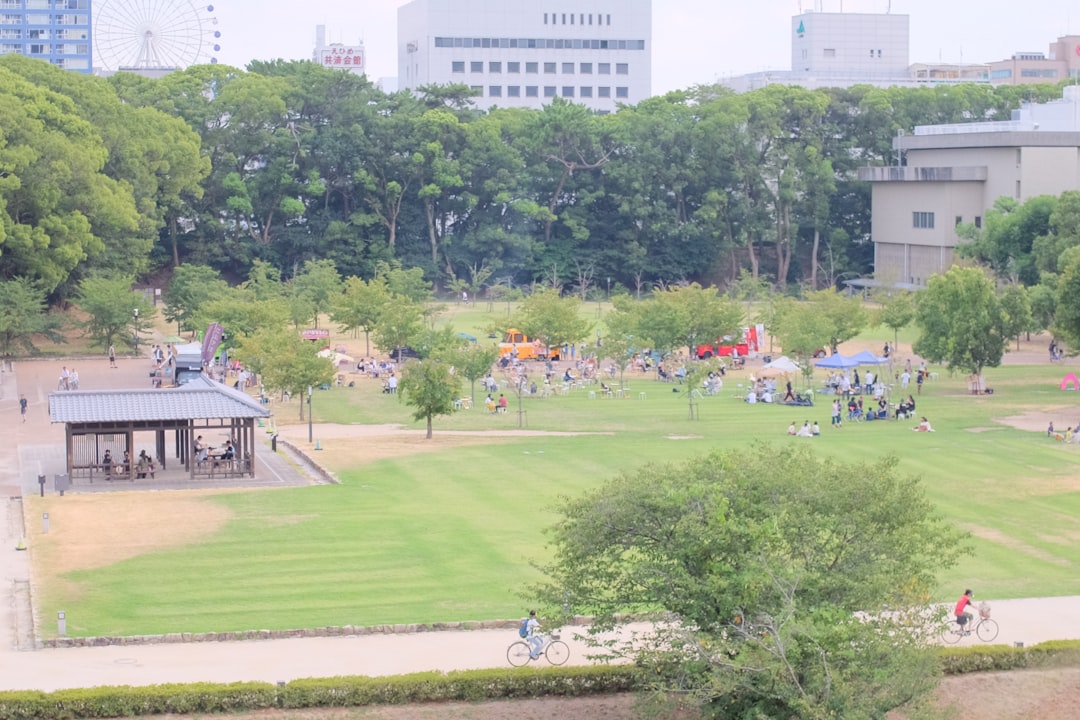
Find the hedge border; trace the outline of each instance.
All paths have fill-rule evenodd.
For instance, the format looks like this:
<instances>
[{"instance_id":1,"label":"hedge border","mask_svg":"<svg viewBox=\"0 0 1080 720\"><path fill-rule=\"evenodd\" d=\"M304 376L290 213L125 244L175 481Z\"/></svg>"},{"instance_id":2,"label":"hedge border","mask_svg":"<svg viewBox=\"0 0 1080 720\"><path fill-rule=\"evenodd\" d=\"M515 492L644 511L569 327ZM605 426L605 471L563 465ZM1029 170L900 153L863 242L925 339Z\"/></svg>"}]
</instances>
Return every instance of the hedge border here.
<instances>
[{"instance_id":1,"label":"hedge border","mask_svg":"<svg viewBox=\"0 0 1080 720\"><path fill-rule=\"evenodd\" d=\"M205 683L156 685L140 687L120 686L62 690L50 693L35 691L0 692L0 720L80 720L84 718L113 718L164 714L233 713L272 709L293 709L460 701L464 702L556 696L575 697L632 692L646 688L646 680L639 668L631 665L598 665L545 668L498 669L423 673L385 677L347 676L297 680L277 685L259 682L223 684ZM1053 667L1080 666L1080 641L1049 641L1030 647L1012 647L1001 645L939 649L938 656L945 675Z\"/></svg>"}]
</instances>

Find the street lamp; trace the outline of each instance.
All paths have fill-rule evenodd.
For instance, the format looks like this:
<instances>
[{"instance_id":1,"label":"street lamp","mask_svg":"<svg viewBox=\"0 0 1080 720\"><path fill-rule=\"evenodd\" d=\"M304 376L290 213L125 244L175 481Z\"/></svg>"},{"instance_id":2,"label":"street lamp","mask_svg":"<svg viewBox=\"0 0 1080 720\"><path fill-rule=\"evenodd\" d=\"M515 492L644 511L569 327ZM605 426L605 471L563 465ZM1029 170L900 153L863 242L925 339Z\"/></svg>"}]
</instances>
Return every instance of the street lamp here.
<instances>
[{"instance_id":1,"label":"street lamp","mask_svg":"<svg viewBox=\"0 0 1080 720\"><path fill-rule=\"evenodd\" d=\"M309 384L307 391L307 396L309 427L309 445L313 440L312 411L312 386Z\"/></svg>"},{"instance_id":2,"label":"street lamp","mask_svg":"<svg viewBox=\"0 0 1080 720\"><path fill-rule=\"evenodd\" d=\"M138 355L139 335L139 312L138 308L133 308L134 324L134 346L135 354Z\"/></svg>"},{"instance_id":3,"label":"street lamp","mask_svg":"<svg viewBox=\"0 0 1080 720\"><path fill-rule=\"evenodd\" d=\"M607 282L607 299L610 301L611 278L609 277L606 278Z\"/></svg>"}]
</instances>

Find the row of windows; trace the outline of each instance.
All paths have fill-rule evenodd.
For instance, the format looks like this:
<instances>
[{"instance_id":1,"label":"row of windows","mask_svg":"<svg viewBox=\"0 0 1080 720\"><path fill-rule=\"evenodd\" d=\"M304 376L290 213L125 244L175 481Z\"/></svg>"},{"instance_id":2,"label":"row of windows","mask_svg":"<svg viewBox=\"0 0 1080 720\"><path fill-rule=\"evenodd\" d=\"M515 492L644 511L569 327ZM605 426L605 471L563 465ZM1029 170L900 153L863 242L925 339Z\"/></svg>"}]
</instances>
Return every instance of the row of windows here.
<instances>
[{"instance_id":1,"label":"row of windows","mask_svg":"<svg viewBox=\"0 0 1080 720\"><path fill-rule=\"evenodd\" d=\"M64 9L73 10L89 10L89 0L25 0L25 9L32 10ZM24 0L0 0L0 9L24 9Z\"/></svg>"},{"instance_id":2,"label":"row of windows","mask_svg":"<svg viewBox=\"0 0 1080 720\"><path fill-rule=\"evenodd\" d=\"M433 44L437 48L482 48L505 49L582 49L605 50L645 50L645 40L622 40L527 38L482 38L436 37Z\"/></svg>"},{"instance_id":3,"label":"row of windows","mask_svg":"<svg viewBox=\"0 0 1080 720\"><path fill-rule=\"evenodd\" d=\"M52 38L60 40L88 40L88 29L68 30L58 30L53 33L47 29L30 29L26 31L26 39L33 40L47 40ZM24 37L22 28L8 28L6 29L0 29L0 39L21 39Z\"/></svg>"},{"instance_id":4,"label":"row of windows","mask_svg":"<svg viewBox=\"0 0 1080 720\"><path fill-rule=\"evenodd\" d=\"M89 25L89 15L59 15L51 16L47 14L0 14L0 25Z\"/></svg>"},{"instance_id":5,"label":"row of windows","mask_svg":"<svg viewBox=\"0 0 1080 720\"><path fill-rule=\"evenodd\" d=\"M555 74L560 68L562 74L571 75L577 72L583 75L592 75L594 71L594 63L584 62L578 64L571 62L560 63L550 62L543 62L543 74ZM487 72L491 74L503 74L504 63L500 61L487 61ZM522 63L517 61L505 62L505 69L508 74L521 74ZM603 75L610 75L612 71L612 63L595 63L596 74ZM481 61L470 61L469 66L470 73L483 73L485 69L485 62ZM538 74L540 70L540 62L524 62L525 72L529 74ZM629 63L615 63L615 75L629 75ZM466 61L452 61L452 73L464 73L466 69Z\"/></svg>"},{"instance_id":6,"label":"row of windows","mask_svg":"<svg viewBox=\"0 0 1080 720\"><path fill-rule=\"evenodd\" d=\"M497 98L504 97L517 98L521 97L532 98L541 97L541 90L543 98L553 98L557 96L565 98L572 98L579 97L584 99L599 98L612 98L612 88L608 86L595 87L587 86L578 87L572 86L564 86L560 88L556 86L524 86L524 90L521 86L487 86L487 97ZM629 99L629 87L614 87L614 97L618 99ZM479 96L484 96L484 86L472 86L471 90Z\"/></svg>"},{"instance_id":7,"label":"row of windows","mask_svg":"<svg viewBox=\"0 0 1080 720\"><path fill-rule=\"evenodd\" d=\"M932 212L917 212L913 212L913 227L920 229L934 229L935 225L935 214Z\"/></svg>"},{"instance_id":8,"label":"row of windows","mask_svg":"<svg viewBox=\"0 0 1080 720\"><path fill-rule=\"evenodd\" d=\"M85 55L89 54L89 45L85 43L69 44L31 43L27 45L27 54L34 55L56 54L65 55Z\"/></svg>"},{"instance_id":9,"label":"row of windows","mask_svg":"<svg viewBox=\"0 0 1080 720\"><path fill-rule=\"evenodd\" d=\"M582 25L586 25L586 16L588 19L588 25L593 25L594 16L591 12L587 15L581 12L578 16L579 20L578 24ZM575 13L561 13L561 24L566 26L568 17L570 26L575 24ZM596 14L597 25L605 25L605 18L607 27L611 25L611 14L602 15ZM559 13L550 13L550 20L552 25L558 24ZM544 25L549 24L549 14L544 12Z\"/></svg>"},{"instance_id":10,"label":"row of windows","mask_svg":"<svg viewBox=\"0 0 1080 720\"><path fill-rule=\"evenodd\" d=\"M982 228L982 216L974 216L974 226L977 228ZM955 225L960 226L963 222L963 217L959 215L955 217Z\"/></svg>"}]
</instances>

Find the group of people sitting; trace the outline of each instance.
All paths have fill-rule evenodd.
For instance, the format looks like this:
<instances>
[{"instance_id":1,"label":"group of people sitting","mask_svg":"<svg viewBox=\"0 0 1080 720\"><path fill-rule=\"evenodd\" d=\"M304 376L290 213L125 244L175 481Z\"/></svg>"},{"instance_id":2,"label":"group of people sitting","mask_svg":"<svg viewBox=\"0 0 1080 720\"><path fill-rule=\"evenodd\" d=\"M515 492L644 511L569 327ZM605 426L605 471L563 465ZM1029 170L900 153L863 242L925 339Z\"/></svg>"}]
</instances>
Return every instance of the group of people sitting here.
<instances>
[{"instance_id":1,"label":"group of people sitting","mask_svg":"<svg viewBox=\"0 0 1080 720\"><path fill-rule=\"evenodd\" d=\"M501 413L505 414L507 412L508 402L504 394L500 394L496 401L490 393L486 397L485 402L485 406L490 413Z\"/></svg>"},{"instance_id":2,"label":"group of people sitting","mask_svg":"<svg viewBox=\"0 0 1080 720\"><path fill-rule=\"evenodd\" d=\"M787 433L789 436L806 437L814 437L820 435L820 426L816 420L811 424L807 419L801 428L797 429L795 420L789 425Z\"/></svg>"},{"instance_id":3,"label":"group of people sitting","mask_svg":"<svg viewBox=\"0 0 1080 720\"><path fill-rule=\"evenodd\" d=\"M107 449L102 458L101 465L107 480L111 481L113 474L124 476L129 475L132 467L130 451L124 450L122 463L114 463L111 451ZM148 473L153 480L155 471L155 465L153 459L148 456L145 450L141 450L135 466L136 478L146 478Z\"/></svg>"},{"instance_id":4,"label":"group of people sitting","mask_svg":"<svg viewBox=\"0 0 1080 720\"><path fill-rule=\"evenodd\" d=\"M196 439L194 445L196 462L200 464L212 461L215 466L222 462L232 461L235 457L235 447L231 439L227 441L219 454L213 454L214 449L206 445L203 441L203 437L200 434Z\"/></svg>"}]
</instances>

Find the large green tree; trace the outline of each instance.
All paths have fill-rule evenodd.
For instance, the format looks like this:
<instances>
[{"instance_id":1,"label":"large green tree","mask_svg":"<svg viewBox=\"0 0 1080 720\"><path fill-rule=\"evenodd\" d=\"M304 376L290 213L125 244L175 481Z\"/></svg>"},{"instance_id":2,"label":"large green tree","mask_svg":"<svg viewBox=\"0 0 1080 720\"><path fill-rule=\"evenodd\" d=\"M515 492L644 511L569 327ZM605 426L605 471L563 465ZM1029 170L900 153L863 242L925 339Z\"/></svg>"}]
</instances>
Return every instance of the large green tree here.
<instances>
[{"instance_id":1,"label":"large green tree","mask_svg":"<svg viewBox=\"0 0 1080 720\"><path fill-rule=\"evenodd\" d=\"M414 420L426 420L426 438L431 440L433 433L433 417L452 414L455 408L455 402L460 396L461 390L460 379L456 374L451 372L448 364L436 358L428 359L408 363L402 370L398 393L401 400L412 407Z\"/></svg>"},{"instance_id":2,"label":"large green tree","mask_svg":"<svg viewBox=\"0 0 1080 720\"><path fill-rule=\"evenodd\" d=\"M543 568L548 579L536 589L555 616L594 615L594 634L627 623L638 613L664 620L651 631L608 646L605 653L635 660L654 689L691 700L710 718L790 718L877 717L928 692L936 682L935 646L926 626L928 596L939 570L954 564L963 547L959 533L940 519L919 480L899 474L895 457L857 464L817 457L805 448L754 447L743 451L720 452L679 465L651 465L620 475L582 497L564 501L561 520L551 530L553 560Z\"/></svg>"},{"instance_id":3,"label":"large green tree","mask_svg":"<svg viewBox=\"0 0 1080 720\"><path fill-rule=\"evenodd\" d=\"M133 278L129 276L113 277L92 277L84 279L79 285L76 301L81 310L89 316L84 331L96 346L106 348L118 341L137 348L135 329L151 324L158 311L142 293L133 291Z\"/></svg>"},{"instance_id":4,"label":"large green tree","mask_svg":"<svg viewBox=\"0 0 1080 720\"><path fill-rule=\"evenodd\" d=\"M913 345L914 352L932 362L946 364L951 371L963 371L981 376L984 367L998 367L1006 349L1008 337L1006 333L1007 319L997 295L994 284L981 269L972 267L953 267L946 274L931 276L926 290L918 295L916 321L921 331L919 339Z\"/></svg>"},{"instance_id":5,"label":"large green tree","mask_svg":"<svg viewBox=\"0 0 1080 720\"><path fill-rule=\"evenodd\" d=\"M46 293L37 287L27 278L20 278L9 281L0 281L0 355L10 356L20 349L30 353L36 349L33 343L34 338L39 335L55 342L61 341L62 316L49 313L47 309Z\"/></svg>"}]
</instances>

